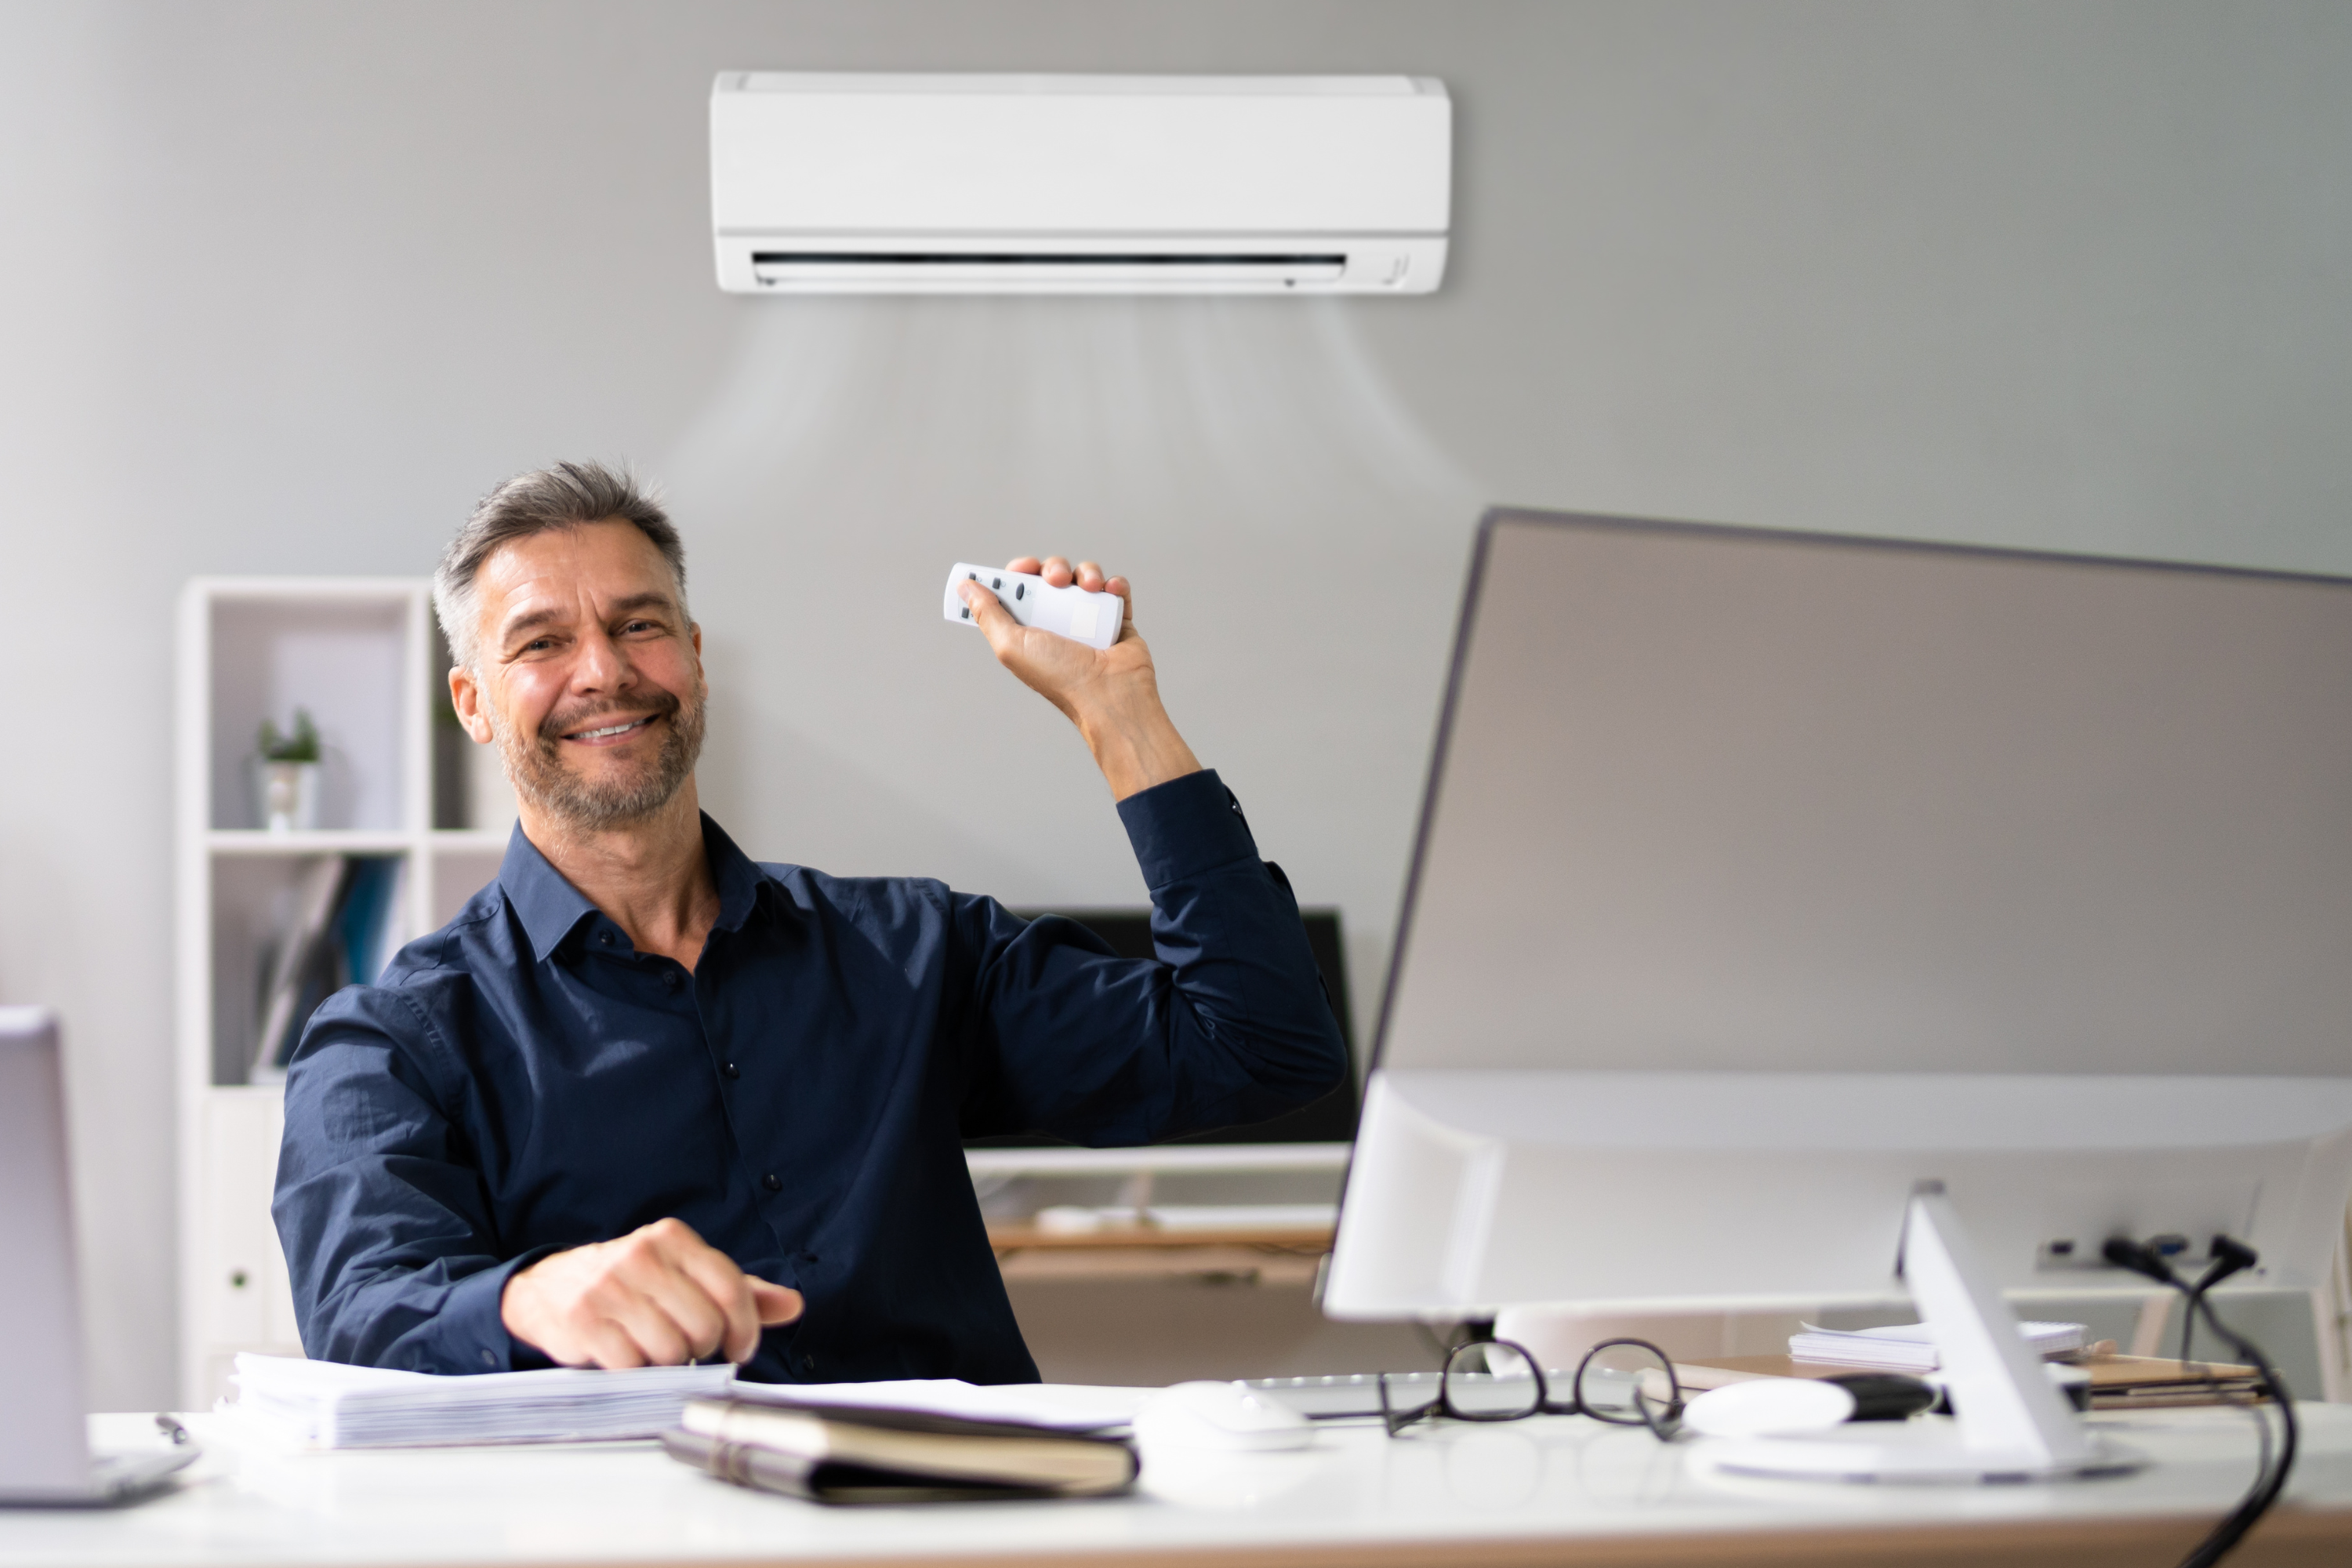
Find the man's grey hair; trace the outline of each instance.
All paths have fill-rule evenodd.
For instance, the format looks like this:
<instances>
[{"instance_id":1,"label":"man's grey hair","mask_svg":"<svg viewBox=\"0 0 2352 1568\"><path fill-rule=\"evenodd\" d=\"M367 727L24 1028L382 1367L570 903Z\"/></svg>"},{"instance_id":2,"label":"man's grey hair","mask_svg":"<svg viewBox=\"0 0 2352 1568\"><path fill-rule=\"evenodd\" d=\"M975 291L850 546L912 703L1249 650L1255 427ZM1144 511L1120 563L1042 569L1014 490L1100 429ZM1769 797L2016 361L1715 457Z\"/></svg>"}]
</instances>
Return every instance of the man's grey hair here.
<instances>
[{"instance_id":1,"label":"man's grey hair","mask_svg":"<svg viewBox=\"0 0 2352 1568\"><path fill-rule=\"evenodd\" d=\"M496 487L479 504L446 549L433 577L433 597L437 616L456 665L478 673L479 609L477 577L485 562L503 545L543 532L617 520L634 524L656 547L672 573L682 614L687 614L685 553L679 534L658 502L628 474L594 462L566 462L513 477Z\"/></svg>"}]
</instances>

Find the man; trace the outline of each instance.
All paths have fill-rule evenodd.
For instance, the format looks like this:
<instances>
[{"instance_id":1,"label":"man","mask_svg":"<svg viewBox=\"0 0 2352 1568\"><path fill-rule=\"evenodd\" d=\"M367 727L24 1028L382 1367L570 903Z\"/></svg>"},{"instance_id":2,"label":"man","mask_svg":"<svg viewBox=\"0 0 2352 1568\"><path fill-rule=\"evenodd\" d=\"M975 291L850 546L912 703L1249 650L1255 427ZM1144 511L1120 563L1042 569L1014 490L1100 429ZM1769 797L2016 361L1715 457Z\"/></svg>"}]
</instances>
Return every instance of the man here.
<instances>
[{"instance_id":1,"label":"man","mask_svg":"<svg viewBox=\"0 0 2352 1568\"><path fill-rule=\"evenodd\" d=\"M1121 961L1073 921L1020 922L994 902L917 879L850 879L749 860L698 807L693 769L704 733L706 690L678 536L657 505L608 469L568 463L499 486L451 542L434 580L456 711L476 742L498 745L521 808L499 875L446 928L404 948L375 986L346 989L318 1009L290 1065L275 1212L311 1356L440 1373L674 1363L722 1354L770 1382L959 1376L977 1383L1034 1380L963 1165L961 1138L1033 1130L1093 1144L1132 1144L1279 1114L1329 1089L1348 1066L1286 881L1257 855L1236 802L1195 760L1160 704L1150 655L1128 616L1107 651L1021 626L977 584L962 591L999 660L1076 723L1110 785L1154 901L1158 962ZM1129 599L1126 582L1057 558L1011 566Z\"/></svg>"}]
</instances>

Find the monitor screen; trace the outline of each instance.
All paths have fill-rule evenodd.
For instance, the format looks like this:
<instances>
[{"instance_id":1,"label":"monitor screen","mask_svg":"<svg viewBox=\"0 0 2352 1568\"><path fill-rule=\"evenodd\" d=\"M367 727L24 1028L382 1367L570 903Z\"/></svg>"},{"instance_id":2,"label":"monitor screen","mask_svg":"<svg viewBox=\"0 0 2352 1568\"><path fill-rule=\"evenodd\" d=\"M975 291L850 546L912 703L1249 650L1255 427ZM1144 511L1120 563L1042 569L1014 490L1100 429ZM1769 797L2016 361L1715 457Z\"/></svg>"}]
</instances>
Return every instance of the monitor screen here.
<instances>
[{"instance_id":1,"label":"monitor screen","mask_svg":"<svg viewBox=\"0 0 2352 1568\"><path fill-rule=\"evenodd\" d=\"M1499 512L1487 524L1463 625L1374 1066L2289 1074L2352 1071L2352 581L1539 513Z\"/></svg>"}]
</instances>

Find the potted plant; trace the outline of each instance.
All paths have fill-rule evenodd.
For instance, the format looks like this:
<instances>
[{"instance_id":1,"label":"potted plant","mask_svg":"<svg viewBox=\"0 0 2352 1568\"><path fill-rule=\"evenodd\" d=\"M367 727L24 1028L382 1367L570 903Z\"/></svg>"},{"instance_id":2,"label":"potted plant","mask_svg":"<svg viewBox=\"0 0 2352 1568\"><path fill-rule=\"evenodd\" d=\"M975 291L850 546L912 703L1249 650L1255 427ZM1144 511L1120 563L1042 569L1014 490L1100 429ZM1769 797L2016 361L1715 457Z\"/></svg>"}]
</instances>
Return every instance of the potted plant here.
<instances>
[{"instance_id":1,"label":"potted plant","mask_svg":"<svg viewBox=\"0 0 2352 1568\"><path fill-rule=\"evenodd\" d=\"M321 748L318 731L307 710L296 708L290 734L279 731L273 719L265 717L259 728L255 765L257 812L265 827L273 833L308 830L317 827Z\"/></svg>"}]
</instances>

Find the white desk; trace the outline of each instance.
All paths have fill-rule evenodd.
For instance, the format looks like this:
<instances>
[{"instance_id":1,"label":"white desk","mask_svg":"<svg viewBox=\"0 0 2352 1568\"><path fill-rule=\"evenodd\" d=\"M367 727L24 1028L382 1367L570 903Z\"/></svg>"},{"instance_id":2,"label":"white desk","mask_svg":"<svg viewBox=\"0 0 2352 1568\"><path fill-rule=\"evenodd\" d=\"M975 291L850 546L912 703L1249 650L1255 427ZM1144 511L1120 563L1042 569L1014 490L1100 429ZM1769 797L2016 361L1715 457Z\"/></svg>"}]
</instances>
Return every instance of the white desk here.
<instances>
[{"instance_id":1,"label":"white desk","mask_svg":"<svg viewBox=\"0 0 2352 1568\"><path fill-rule=\"evenodd\" d=\"M1681 1448L1659 1446L1646 1433L1559 1417L1483 1428L1444 1423L1391 1442L1375 1426L1325 1427L1312 1450L1291 1455L1212 1457L1148 1468L1142 1492L1119 1500L840 1510L735 1489L672 1462L650 1444L388 1452L266 1458L215 1445L176 1493L111 1513L0 1512L0 1568L224 1568L230 1564L431 1565L931 1563L1215 1563L1221 1568L1401 1568L1404 1564L1852 1564L1873 1563L2169 1565L2242 1491L2253 1462L2250 1426L2242 1412L2209 1409L2095 1418L2161 1462L2133 1479L2027 1488L1906 1489L1712 1482L1688 1473ZM2305 1406L2306 1449L2283 1514L2256 1533L2233 1563L2352 1563L2352 1405ZM125 1447L153 1430L148 1417L98 1417L101 1436Z\"/></svg>"}]
</instances>

